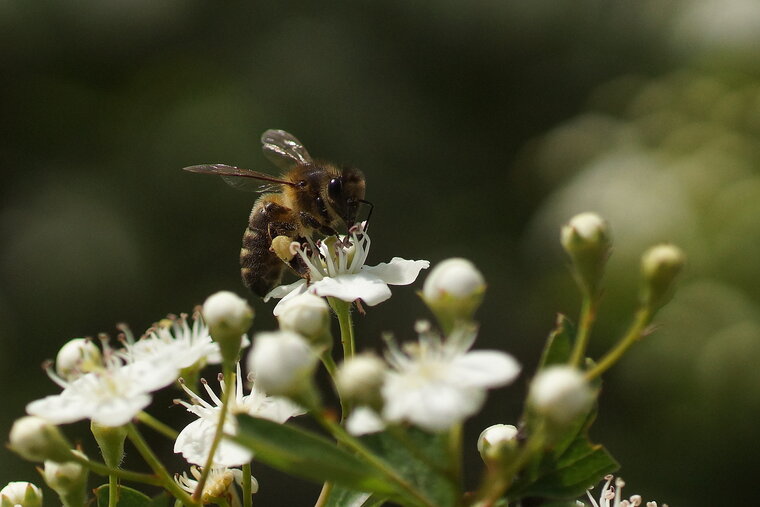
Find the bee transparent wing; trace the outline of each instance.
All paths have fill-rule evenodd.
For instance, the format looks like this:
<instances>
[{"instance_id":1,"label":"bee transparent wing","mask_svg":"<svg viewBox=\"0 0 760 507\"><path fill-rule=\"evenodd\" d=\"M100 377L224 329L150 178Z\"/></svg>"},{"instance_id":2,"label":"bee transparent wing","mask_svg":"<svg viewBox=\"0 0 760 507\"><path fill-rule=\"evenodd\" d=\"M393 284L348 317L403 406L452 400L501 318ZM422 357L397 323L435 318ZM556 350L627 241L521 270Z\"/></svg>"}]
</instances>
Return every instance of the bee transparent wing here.
<instances>
[{"instance_id":1,"label":"bee transparent wing","mask_svg":"<svg viewBox=\"0 0 760 507\"><path fill-rule=\"evenodd\" d=\"M222 164L205 164L200 165L185 167L184 170L195 173L216 175L221 177L227 184L239 190L259 192L266 191L262 189L262 185L251 180L267 181L273 184L287 185L291 186L295 183L270 175L250 170ZM265 185L267 189L276 185Z\"/></svg>"},{"instance_id":2,"label":"bee transparent wing","mask_svg":"<svg viewBox=\"0 0 760 507\"><path fill-rule=\"evenodd\" d=\"M313 159L300 141L293 135L285 131L272 129L263 133L261 138L263 154L272 162L282 170L286 171L290 169L295 165L307 165L312 163Z\"/></svg>"}]
</instances>

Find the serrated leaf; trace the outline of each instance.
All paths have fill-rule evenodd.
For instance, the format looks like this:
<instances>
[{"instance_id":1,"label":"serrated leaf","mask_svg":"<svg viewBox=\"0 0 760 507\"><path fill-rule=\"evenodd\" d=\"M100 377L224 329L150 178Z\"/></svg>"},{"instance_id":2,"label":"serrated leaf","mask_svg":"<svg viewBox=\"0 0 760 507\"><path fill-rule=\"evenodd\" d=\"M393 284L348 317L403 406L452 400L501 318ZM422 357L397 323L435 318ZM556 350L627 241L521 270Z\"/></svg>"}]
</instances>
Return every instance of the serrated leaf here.
<instances>
[{"instance_id":1,"label":"serrated leaf","mask_svg":"<svg viewBox=\"0 0 760 507\"><path fill-rule=\"evenodd\" d=\"M566 364L571 355L575 332L574 327L567 317L562 314L558 314L556 320L554 329L550 332L540 358L537 371L554 364Z\"/></svg>"},{"instance_id":2,"label":"serrated leaf","mask_svg":"<svg viewBox=\"0 0 760 507\"><path fill-rule=\"evenodd\" d=\"M168 505L168 500L161 503L155 503L153 499L138 491L128 487L122 486L118 486L118 498L117 507L154 507ZM95 488L95 493L98 507L107 507L109 504L109 485L105 484Z\"/></svg>"},{"instance_id":3,"label":"serrated leaf","mask_svg":"<svg viewBox=\"0 0 760 507\"><path fill-rule=\"evenodd\" d=\"M409 428L404 430L399 429L399 434L395 436L388 432L366 435L361 438L362 442L393 466L394 470L408 481L436 506L443 507L455 505L461 496L457 486L449 475L449 471L444 468L449 461L447 447L447 434L430 434L416 428Z\"/></svg>"},{"instance_id":4,"label":"serrated leaf","mask_svg":"<svg viewBox=\"0 0 760 507\"><path fill-rule=\"evenodd\" d=\"M329 440L316 434L294 426L276 423L269 420L242 415L238 416L239 428L238 434L233 440L254 452L257 460L268 464L284 472L320 483L330 482L358 491L374 492L387 495L398 494L396 487L388 482L383 475L374 468Z\"/></svg>"}]
</instances>

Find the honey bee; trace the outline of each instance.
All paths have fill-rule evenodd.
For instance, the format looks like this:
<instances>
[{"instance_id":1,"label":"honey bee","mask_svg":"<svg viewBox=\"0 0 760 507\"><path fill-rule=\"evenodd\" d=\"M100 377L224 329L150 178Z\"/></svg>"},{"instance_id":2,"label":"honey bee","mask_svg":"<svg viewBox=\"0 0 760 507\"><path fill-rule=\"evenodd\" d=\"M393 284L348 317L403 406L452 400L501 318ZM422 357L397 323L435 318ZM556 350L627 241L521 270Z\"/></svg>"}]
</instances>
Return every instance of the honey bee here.
<instances>
[{"instance_id":1,"label":"honey bee","mask_svg":"<svg viewBox=\"0 0 760 507\"><path fill-rule=\"evenodd\" d=\"M187 171L221 176L231 186L246 190L246 178L270 182L257 190L263 192L253 206L243 238L240 254L241 274L244 284L261 298L280 283L286 263L272 248L273 239L282 236L302 243L316 232L325 236L337 235L337 229L354 225L360 204L369 204L371 214L372 204L365 200L365 178L361 171L352 167L339 167L329 162L315 161L297 138L282 130L266 130L261 138L264 155L284 172L279 177L223 164L208 164L185 167ZM288 263L298 276L308 276L305 266L296 255Z\"/></svg>"}]
</instances>

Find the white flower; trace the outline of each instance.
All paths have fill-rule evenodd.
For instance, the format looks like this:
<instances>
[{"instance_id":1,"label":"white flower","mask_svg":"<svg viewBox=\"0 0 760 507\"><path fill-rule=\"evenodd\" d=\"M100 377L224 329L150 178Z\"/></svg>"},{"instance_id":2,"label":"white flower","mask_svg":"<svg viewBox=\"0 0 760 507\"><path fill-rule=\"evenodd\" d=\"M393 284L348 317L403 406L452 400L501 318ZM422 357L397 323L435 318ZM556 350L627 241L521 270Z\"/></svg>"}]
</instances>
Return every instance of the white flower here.
<instances>
[{"instance_id":1,"label":"white flower","mask_svg":"<svg viewBox=\"0 0 760 507\"><path fill-rule=\"evenodd\" d=\"M318 361L317 355L300 335L289 331L259 332L255 338L253 347L248 357L248 368L255 373L258 385L264 390L272 395L285 396L294 394L301 390L310 380Z\"/></svg>"},{"instance_id":2,"label":"white flower","mask_svg":"<svg viewBox=\"0 0 760 507\"><path fill-rule=\"evenodd\" d=\"M11 505L15 507L42 507L43 494L41 489L32 483L19 481L20 482L9 482L0 492L0 503L3 505Z\"/></svg>"},{"instance_id":3,"label":"white flower","mask_svg":"<svg viewBox=\"0 0 760 507\"><path fill-rule=\"evenodd\" d=\"M346 429L349 434L357 436L379 432L384 430L386 426L381 417L371 408L365 406L361 406L354 409L346 421Z\"/></svg>"},{"instance_id":4,"label":"white flower","mask_svg":"<svg viewBox=\"0 0 760 507\"><path fill-rule=\"evenodd\" d=\"M202 381L205 389L213 404L207 402L183 385L183 388L193 402L176 401L199 418L183 429L178 436L173 451L180 454L190 463L204 465L211 447L221 413L221 400L206 383ZM243 414L263 418L282 423L291 417L305 413L302 409L285 399L268 396L254 384L248 395L244 395L243 383L238 363L235 390L230 397L228 408L228 415L225 419L224 430L227 434L236 435L238 426L235 418L230 415ZM213 461L214 465L225 466L234 466L249 463L253 456L250 450L223 438L217 449ZM220 380L221 389L224 389L224 381ZM248 380L252 380L250 373Z\"/></svg>"},{"instance_id":5,"label":"white flower","mask_svg":"<svg viewBox=\"0 0 760 507\"><path fill-rule=\"evenodd\" d=\"M458 299L467 299L482 292L486 285L483 276L469 260L461 258L449 258L437 264L426 279L423 285L423 296L428 301L436 301L442 298L451 297Z\"/></svg>"},{"instance_id":6,"label":"white flower","mask_svg":"<svg viewBox=\"0 0 760 507\"><path fill-rule=\"evenodd\" d=\"M363 227L354 227L349 235L339 240L328 238L317 246L310 240L310 247L305 250L297 244L292 245L294 252L298 254L309 269L310 283L303 279L292 284L276 287L265 296L265 302L272 298L283 298L273 310L275 316L280 315L282 305L289 299L308 291L322 297L333 297L350 303L359 299L370 306L374 306L390 298L391 294L388 285L408 285L415 281L420 271L429 267L429 262L424 260L406 260L395 256L389 263L382 263L375 266L365 265L370 246L370 239Z\"/></svg>"},{"instance_id":7,"label":"white flower","mask_svg":"<svg viewBox=\"0 0 760 507\"><path fill-rule=\"evenodd\" d=\"M172 383L178 377L178 368L168 361L138 361L126 363L110 349L105 349L104 365L102 369L88 373L71 382L67 382L48 373L64 389L61 393L31 402L26 407L27 413L41 417L55 424L62 424L84 419L89 419L104 426L120 426L126 424L151 402L150 393Z\"/></svg>"},{"instance_id":8,"label":"white flower","mask_svg":"<svg viewBox=\"0 0 760 507\"><path fill-rule=\"evenodd\" d=\"M213 499L223 498L228 499L232 494L231 490L233 483L242 484L242 471L238 469L229 469L226 467L212 467L207 478L201 497L202 504L206 504L215 503ZM185 471L181 476L175 475L174 480L183 490L192 495L197 487L201 474L201 469L195 466L191 466L190 471L193 478L189 477ZM251 475L251 493L256 493L259 488L257 480Z\"/></svg>"},{"instance_id":9,"label":"white flower","mask_svg":"<svg viewBox=\"0 0 760 507\"><path fill-rule=\"evenodd\" d=\"M501 386L512 382L520 372L520 366L512 356L500 351L480 351L468 352L476 337L475 327L459 325L444 342L431 331L423 329L418 343L408 345L403 353L396 345L391 343L386 356L393 370L388 372L382 390L384 401L383 418L394 422L405 420L431 431L444 431L478 411L484 402L486 389Z\"/></svg>"},{"instance_id":10,"label":"white flower","mask_svg":"<svg viewBox=\"0 0 760 507\"><path fill-rule=\"evenodd\" d=\"M102 367L102 359L100 351L96 345L89 339L85 338L75 338L66 343L59 351L56 357L55 366L57 374L68 381L74 380L81 375Z\"/></svg>"},{"instance_id":11,"label":"white flower","mask_svg":"<svg viewBox=\"0 0 760 507\"><path fill-rule=\"evenodd\" d=\"M540 371L531 383L528 396L528 403L538 412L557 423L566 423L580 415L590 407L594 398L594 394L582 372L575 368L565 365L549 366Z\"/></svg>"},{"instance_id":12,"label":"white flower","mask_svg":"<svg viewBox=\"0 0 760 507\"><path fill-rule=\"evenodd\" d=\"M628 500L622 499L622 489L626 484L619 476L615 481L615 487L611 486L614 475L607 475L604 479L606 481L600 494L598 504L591 494L589 489L586 493L593 507L633 507L642 505L642 497L639 495L632 495ZM657 507L657 502L651 501L646 503L646 507ZM663 504L662 507L668 507L667 504Z\"/></svg>"},{"instance_id":13,"label":"white flower","mask_svg":"<svg viewBox=\"0 0 760 507\"><path fill-rule=\"evenodd\" d=\"M179 370L189 368L195 365L199 369L208 364L219 364L221 360L219 345L211 339L208 328L200 314L197 310L193 315L192 326L188 322L187 314L183 314L178 318L172 315L155 324L139 340L135 340L132 334L126 326L122 326L124 349L116 352L128 362L144 361L161 363L170 362Z\"/></svg>"}]
</instances>

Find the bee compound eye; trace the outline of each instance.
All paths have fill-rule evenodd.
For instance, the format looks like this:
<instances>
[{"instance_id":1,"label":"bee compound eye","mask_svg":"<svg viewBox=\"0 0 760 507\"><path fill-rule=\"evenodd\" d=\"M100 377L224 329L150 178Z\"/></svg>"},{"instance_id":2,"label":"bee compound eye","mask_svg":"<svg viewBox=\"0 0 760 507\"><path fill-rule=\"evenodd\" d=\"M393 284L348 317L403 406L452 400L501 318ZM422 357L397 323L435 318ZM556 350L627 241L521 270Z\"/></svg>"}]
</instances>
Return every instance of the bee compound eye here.
<instances>
[{"instance_id":1,"label":"bee compound eye","mask_svg":"<svg viewBox=\"0 0 760 507\"><path fill-rule=\"evenodd\" d=\"M342 192L342 183L340 178L332 178L328 184L328 193L330 197L336 200L341 196Z\"/></svg>"}]
</instances>

